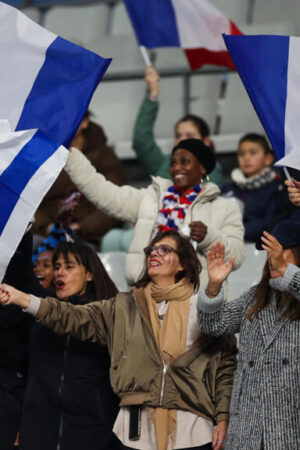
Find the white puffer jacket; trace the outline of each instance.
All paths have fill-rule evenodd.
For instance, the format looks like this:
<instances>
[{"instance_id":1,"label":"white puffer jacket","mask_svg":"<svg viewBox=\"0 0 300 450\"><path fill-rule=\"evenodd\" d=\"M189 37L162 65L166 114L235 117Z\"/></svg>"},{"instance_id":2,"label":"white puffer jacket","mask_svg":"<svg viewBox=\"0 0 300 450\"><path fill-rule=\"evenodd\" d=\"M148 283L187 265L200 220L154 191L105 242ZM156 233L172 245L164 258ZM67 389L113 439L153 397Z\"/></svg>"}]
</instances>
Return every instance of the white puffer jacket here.
<instances>
[{"instance_id":1,"label":"white puffer jacket","mask_svg":"<svg viewBox=\"0 0 300 450\"><path fill-rule=\"evenodd\" d=\"M143 248L148 245L157 227L156 223L158 212L162 205L163 198L168 187L172 185L172 181L158 177L153 177L150 185L144 189L139 189L129 186L118 186L106 180L104 176L98 173L85 156L78 150L73 148L70 153L65 168L74 183L83 194L98 208L110 215L119 219L135 223L134 236L127 256L126 267L126 275L128 283L132 284L137 281L143 272L145 260ZM205 190L193 203L187 212L182 228L192 221L202 221L207 227L207 233L203 241L198 244L197 252L202 266L202 272L200 278L201 285L207 282L206 259L205 255L211 244L220 241L225 245L226 255L228 259L232 256L237 257L233 268L238 269L244 259L244 247L243 243L244 229L240 212L235 201L219 197L219 188L213 183L205 183Z\"/></svg>"}]
</instances>

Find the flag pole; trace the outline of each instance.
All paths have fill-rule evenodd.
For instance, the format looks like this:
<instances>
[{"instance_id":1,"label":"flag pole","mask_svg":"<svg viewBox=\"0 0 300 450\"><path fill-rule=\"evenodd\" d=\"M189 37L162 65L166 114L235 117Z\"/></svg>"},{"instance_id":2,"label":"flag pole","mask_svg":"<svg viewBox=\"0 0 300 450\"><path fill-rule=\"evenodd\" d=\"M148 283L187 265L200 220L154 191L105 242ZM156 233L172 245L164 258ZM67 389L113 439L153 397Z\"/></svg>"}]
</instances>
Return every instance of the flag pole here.
<instances>
[{"instance_id":1,"label":"flag pole","mask_svg":"<svg viewBox=\"0 0 300 450\"><path fill-rule=\"evenodd\" d=\"M144 61L146 65L146 66L150 66L151 64L151 63L147 50L145 46L139 46L141 53L143 57Z\"/></svg>"},{"instance_id":2,"label":"flag pole","mask_svg":"<svg viewBox=\"0 0 300 450\"><path fill-rule=\"evenodd\" d=\"M288 181L292 181L291 177L288 171L287 166L286 168L284 165L283 170Z\"/></svg>"}]
</instances>

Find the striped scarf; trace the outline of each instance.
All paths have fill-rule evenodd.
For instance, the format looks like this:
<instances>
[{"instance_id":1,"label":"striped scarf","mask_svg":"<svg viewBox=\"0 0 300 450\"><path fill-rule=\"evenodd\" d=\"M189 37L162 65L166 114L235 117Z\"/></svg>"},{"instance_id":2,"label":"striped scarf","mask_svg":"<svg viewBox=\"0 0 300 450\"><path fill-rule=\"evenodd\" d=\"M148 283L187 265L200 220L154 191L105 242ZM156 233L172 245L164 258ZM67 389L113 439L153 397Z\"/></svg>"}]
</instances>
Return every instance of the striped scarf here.
<instances>
[{"instance_id":1,"label":"striped scarf","mask_svg":"<svg viewBox=\"0 0 300 450\"><path fill-rule=\"evenodd\" d=\"M200 193L203 185L199 184L190 189L184 193L183 189L178 188L174 185L168 188L165 195L163 199L163 206L159 211L157 220L158 228L158 232L161 232L169 230L179 230L180 226L184 221L186 214L186 212L190 206Z\"/></svg>"}]
</instances>

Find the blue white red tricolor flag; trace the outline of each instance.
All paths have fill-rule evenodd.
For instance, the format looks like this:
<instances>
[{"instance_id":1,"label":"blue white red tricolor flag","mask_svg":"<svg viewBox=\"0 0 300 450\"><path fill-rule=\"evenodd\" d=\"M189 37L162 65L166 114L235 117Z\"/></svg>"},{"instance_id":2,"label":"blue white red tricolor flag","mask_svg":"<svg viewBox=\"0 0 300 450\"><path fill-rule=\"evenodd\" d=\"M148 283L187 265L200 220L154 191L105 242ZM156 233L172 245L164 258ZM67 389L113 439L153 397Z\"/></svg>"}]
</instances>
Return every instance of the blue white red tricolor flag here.
<instances>
[{"instance_id":1,"label":"blue white red tricolor flag","mask_svg":"<svg viewBox=\"0 0 300 450\"><path fill-rule=\"evenodd\" d=\"M286 166L300 169L300 128L299 124L300 106L300 38L296 37L269 35L258 35L256 36L224 36L225 42L252 103L270 141L276 156L278 166Z\"/></svg>"},{"instance_id":2,"label":"blue white red tricolor flag","mask_svg":"<svg viewBox=\"0 0 300 450\"><path fill-rule=\"evenodd\" d=\"M205 64L212 64L224 66L234 69L234 65L224 43L222 37L222 33L231 34L242 34L232 21L227 18L225 14L207 0L124 0L127 10L137 37L139 45L144 46L150 49L160 47L180 47L184 50L190 66L192 70L198 69Z\"/></svg>"},{"instance_id":3,"label":"blue white red tricolor flag","mask_svg":"<svg viewBox=\"0 0 300 450\"><path fill-rule=\"evenodd\" d=\"M0 282L4 276L7 265L26 229L28 223L32 217L37 207L64 165L68 155L68 151L54 141L47 135L38 130L31 130L11 132L7 121L0 121L0 238Z\"/></svg>"},{"instance_id":4,"label":"blue white red tricolor flag","mask_svg":"<svg viewBox=\"0 0 300 450\"><path fill-rule=\"evenodd\" d=\"M37 207L63 167L67 157L67 152L63 145L68 147L84 115L94 91L109 65L112 59L104 59L97 55L61 38L39 26L17 10L4 3L0 3L0 118L7 121L5 127L2 122L0 133L0 280L2 279L5 269Z\"/></svg>"},{"instance_id":5,"label":"blue white red tricolor flag","mask_svg":"<svg viewBox=\"0 0 300 450\"><path fill-rule=\"evenodd\" d=\"M0 78L0 119L7 119L13 131L37 128L47 133L54 139L65 146L69 145L78 127L89 104L94 91L109 66L111 59L105 59L94 53L78 46L48 31L32 21L16 9L4 3L0 3L0 59L1 63Z\"/></svg>"}]
</instances>

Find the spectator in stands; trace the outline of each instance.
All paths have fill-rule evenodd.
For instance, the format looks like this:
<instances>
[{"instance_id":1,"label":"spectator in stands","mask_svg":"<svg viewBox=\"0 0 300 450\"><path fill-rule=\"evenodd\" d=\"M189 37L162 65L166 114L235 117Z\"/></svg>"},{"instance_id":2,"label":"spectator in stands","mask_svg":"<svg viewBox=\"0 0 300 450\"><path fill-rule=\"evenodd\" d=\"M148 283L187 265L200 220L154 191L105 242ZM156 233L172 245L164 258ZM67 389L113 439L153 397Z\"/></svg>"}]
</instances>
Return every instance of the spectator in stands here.
<instances>
[{"instance_id":1,"label":"spectator in stands","mask_svg":"<svg viewBox=\"0 0 300 450\"><path fill-rule=\"evenodd\" d=\"M226 245L228 257L236 255L235 269L240 266L244 257L243 235L244 231L240 212L236 202L219 197L219 189L215 184L205 181L206 175L210 174L215 166L215 157L211 149L198 139L186 139L173 148L170 170L170 174L172 181L158 177L152 179L152 183L145 189L139 189L128 186L119 187L106 180L104 176L98 173L83 154L76 149L72 147L66 166L67 172L80 191L97 207L116 218L135 223L134 234L127 258L126 273L128 283L133 284L138 280L143 270L144 260L142 249L148 244L155 233L169 229L180 230L192 239L197 249L198 256L204 269L201 273L201 283L207 279L205 254L213 242L220 240Z\"/></svg>"},{"instance_id":2,"label":"spectator in stands","mask_svg":"<svg viewBox=\"0 0 300 450\"><path fill-rule=\"evenodd\" d=\"M222 282L230 275L233 259L225 264L223 244L215 244L207 254L209 279L208 287L200 292L198 305L199 311L199 326L205 332L217 337L224 336L230 333L240 333L238 365L235 378L230 409L230 419L225 449L269 450L298 449L300 442L299 411L300 322L300 235L297 222L287 220L276 225L270 234L264 231L261 248L266 249L268 258L259 284L252 287L237 299L227 302L223 301Z\"/></svg>"},{"instance_id":3,"label":"spectator in stands","mask_svg":"<svg viewBox=\"0 0 300 450\"><path fill-rule=\"evenodd\" d=\"M254 133L250 133L243 136L239 141L238 154L238 160L239 168L234 169L231 174L232 182L223 186L222 193L225 197L235 197L241 201L243 213L243 220L245 228L245 240L251 242L256 242L262 234L263 230L281 220L292 212L293 208L289 206L288 197L282 180L278 172L275 172L270 166L274 160L273 153L266 138L262 135Z\"/></svg>"},{"instance_id":4,"label":"spectator in stands","mask_svg":"<svg viewBox=\"0 0 300 450\"><path fill-rule=\"evenodd\" d=\"M38 322L51 328L60 335L68 333L82 341L89 340L98 344L108 346L111 356L111 373L114 389L120 397L122 407L113 430L121 440L125 447L145 450L175 448L211 449L222 450L225 441L232 382L236 363L236 351L235 339L232 335L221 339L212 339L202 333L197 326L196 305L197 298L193 293L198 290L200 265L193 247L188 240L173 230L157 235L145 249L146 268L143 275L131 292L118 294L109 300L94 302L90 305L74 305L71 297L74 287L83 297L89 279L95 274L89 266L84 272L83 266L74 259L68 262L75 266L71 271L64 268L68 254L54 258L58 299L51 298L41 299L25 294L6 285L1 285L0 301L4 304L15 303L36 316ZM43 442L53 438L50 429L41 434L38 417L26 429L32 431L31 441L38 435ZM76 446L77 433L73 427L75 445L69 448L89 448L86 443L80 447ZM95 301L105 293L102 288L99 294L90 292ZM29 419L25 410L23 427ZM63 270L70 273L68 277L63 277ZM52 376L47 376L51 387ZM36 446L31 446L29 450L36 450ZM213 429L214 420L218 425ZM81 273L85 276L81 282Z\"/></svg>"},{"instance_id":5,"label":"spectator in stands","mask_svg":"<svg viewBox=\"0 0 300 450\"><path fill-rule=\"evenodd\" d=\"M150 175L156 175L165 178L169 178L169 170L171 154L165 155L157 144L154 137L154 127L159 107L159 96L160 90L159 79L159 75L153 66L148 66L145 75L145 79L148 89L148 93L143 102L137 117L133 137L133 148L146 171ZM204 143L213 150L214 146L210 137L210 132L209 127L203 119L195 115L189 114L180 119L175 126L174 146L182 140L190 138L202 139ZM210 179L220 187L222 186L225 180L223 174L220 164L217 161L216 166L210 175Z\"/></svg>"},{"instance_id":6,"label":"spectator in stands","mask_svg":"<svg viewBox=\"0 0 300 450\"><path fill-rule=\"evenodd\" d=\"M29 349L29 369L25 392L20 430L20 449L25 450L50 450L58 448L62 450L117 450L120 444L113 434L112 429L118 410L118 401L111 388L109 374L110 360L107 349L99 347L92 343L81 343L68 336L59 336L42 325L34 324L31 330ZM55 292L58 299L63 302L67 299L74 304L86 304L95 299L109 298L117 295L117 290L96 254L88 247L82 244L68 243L59 243L53 254L54 278ZM44 296L49 295L44 290Z\"/></svg>"},{"instance_id":7,"label":"spectator in stands","mask_svg":"<svg viewBox=\"0 0 300 450\"><path fill-rule=\"evenodd\" d=\"M107 140L102 128L90 120L90 114L88 111L77 132L71 145L76 146L107 179L118 185L122 185L126 182L121 163L114 153L112 148L107 145ZM121 225L120 221L112 218L95 208L86 198L82 197L74 214L72 222L70 226L76 233L78 239L93 243L98 250L101 237L110 229ZM66 173L62 172L52 187L43 200L36 214L36 221L33 227L33 232L44 237L48 235L49 230L55 221L62 200L72 187L72 182Z\"/></svg>"}]
</instances>

